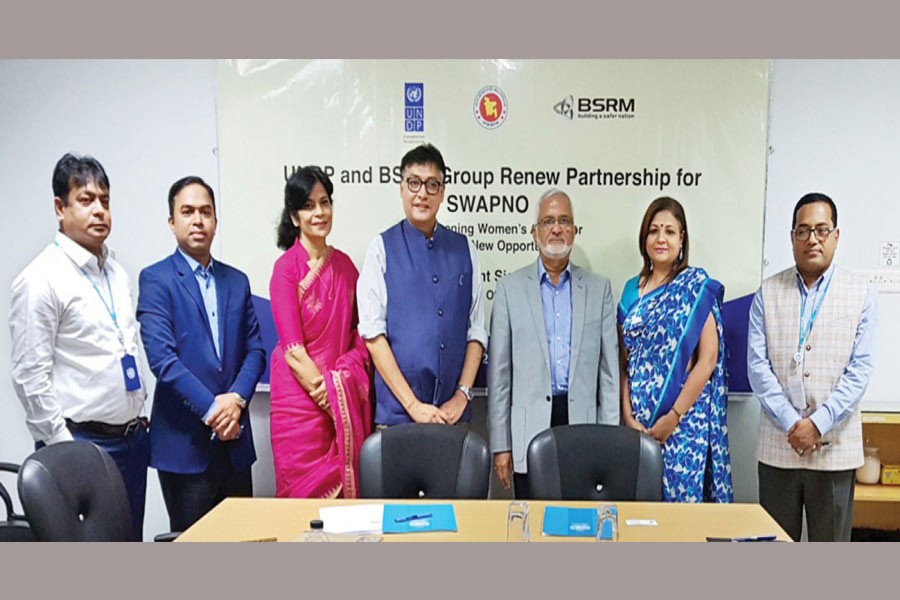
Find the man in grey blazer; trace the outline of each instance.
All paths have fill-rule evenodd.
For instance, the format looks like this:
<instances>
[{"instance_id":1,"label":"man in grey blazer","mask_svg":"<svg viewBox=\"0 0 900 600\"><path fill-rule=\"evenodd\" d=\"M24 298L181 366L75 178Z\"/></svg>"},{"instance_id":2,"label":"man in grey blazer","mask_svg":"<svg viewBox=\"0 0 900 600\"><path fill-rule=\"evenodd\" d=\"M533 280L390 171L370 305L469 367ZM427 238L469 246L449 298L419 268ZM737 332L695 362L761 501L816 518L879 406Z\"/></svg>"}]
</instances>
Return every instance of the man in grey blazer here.
<instances>
[{"instance_id":1,"label":"man in grey blazer","mask_svg":"<svg viewBox=\"0 0 900 600\"><path fill-rule=\"evenodd\" d=\"M552 426L581 423L619 424L619 378L615 307L608 279L577 267L569 259L576 233L571 198L560 190L551 188L540 197L532 233L539 250L538 261L504 277L498 282L492 310L488 365L489 431L495 470L506 490L514 483L516 498L528 498L526 451L528 444L539 432Z\"/></svg>"}]
</instances>

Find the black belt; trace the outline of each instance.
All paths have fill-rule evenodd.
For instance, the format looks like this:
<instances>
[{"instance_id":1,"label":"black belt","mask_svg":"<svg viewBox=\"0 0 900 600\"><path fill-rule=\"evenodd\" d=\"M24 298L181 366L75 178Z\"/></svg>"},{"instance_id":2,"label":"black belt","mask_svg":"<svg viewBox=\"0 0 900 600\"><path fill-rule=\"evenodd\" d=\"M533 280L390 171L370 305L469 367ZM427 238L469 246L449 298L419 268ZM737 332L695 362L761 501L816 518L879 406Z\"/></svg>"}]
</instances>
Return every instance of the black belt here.
<instances>
[{"instance_id":1,"label":"black belt","mask_svg":"<svg viewBox=\"0 0 900 600\"><path fill-rule=\"evenodd\" d=\"M568 396L567 392L562 394L554 395L552 398L550 427L565 425L569 424L568 406Z\"/></svg>"},{"instance_id":2,"label":"black belt","mask_svg":"<svg viewBox=\"0 0 900 600\"><path fill-rule=\"evenodd\" d=\"M90 434L105 437L127 437L140 426L146 429L149 424L147 417L138 417L124 424L116 425L93 421L83 422L76 422L66 418L67 428L74 433L79 433Z\"/></svg>"}]
</instances>

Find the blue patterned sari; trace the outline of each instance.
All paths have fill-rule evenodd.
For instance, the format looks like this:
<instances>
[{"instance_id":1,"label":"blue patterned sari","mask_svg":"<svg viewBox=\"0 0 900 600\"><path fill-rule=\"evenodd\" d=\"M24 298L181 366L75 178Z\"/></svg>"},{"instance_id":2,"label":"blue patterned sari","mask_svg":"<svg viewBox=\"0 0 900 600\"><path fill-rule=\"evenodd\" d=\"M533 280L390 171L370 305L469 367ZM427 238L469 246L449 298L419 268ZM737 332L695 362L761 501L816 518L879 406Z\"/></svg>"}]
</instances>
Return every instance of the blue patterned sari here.
<instances>
[{"instance_id":1,"label":"blue patterned sari","mask_svg":"<svg viewBox=\"0 0 900 600\"><path fill-rule=\"evenodd\" d=\"M689 374L688 369L709 314L713 314L718 331L719 349L715 369L696 402L685 415L663 446L664 471L663 480L663 500L673 502L733 502L733 492L727 434L724 360L725 350L721 311L724 287L701 269L689 267L677 275L671 282L639 297L639 276L626 282L618 309L618 321L622 331L623 344L628 353L627 370L633 415L644 427L649 428L672 408Z\"/></svg>"}]
</instances>

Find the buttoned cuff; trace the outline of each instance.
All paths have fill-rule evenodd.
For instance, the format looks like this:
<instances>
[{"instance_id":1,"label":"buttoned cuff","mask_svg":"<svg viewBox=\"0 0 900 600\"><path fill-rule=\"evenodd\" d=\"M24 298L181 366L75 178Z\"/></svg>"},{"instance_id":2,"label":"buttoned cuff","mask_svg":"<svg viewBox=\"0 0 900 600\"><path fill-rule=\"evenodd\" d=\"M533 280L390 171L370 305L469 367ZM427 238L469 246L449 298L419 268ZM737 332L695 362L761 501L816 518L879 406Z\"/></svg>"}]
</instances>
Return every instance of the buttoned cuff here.
<instances>
[{"instance_id":1,"label":"buttoned cuff","mask_svg":"<svg viewBox=\"0 0 900 600\"><path fill-rule=\"evenodd\" d=\"M217 408L217 404L215 400L213 401L208 409L204 414L202 418L204 424L207 424L209 420Z\"/></svg>"},{"instance_id":2,"label":"buttoned cuff","mask_svg":"<svg viewBox=\"0 0 900 600\"><path fill-rule=\"evenodd\" d=\"M790 402L786 402L784 408L778 416L778 421L782 430L786 432L798 421L802 418L795 408Z\"/></svg>"},{"instance_id":3,"label":"buttoned cuff","mask_svg":"<svg viewBox=\"0 0 900 600\"><path fill-rule=\"evenodd\" d=\"M821 436L824 436L831 431L834 425L834 421L826 408L820 407L808 418L815 424Z\"/></svg>"}]
</instances>

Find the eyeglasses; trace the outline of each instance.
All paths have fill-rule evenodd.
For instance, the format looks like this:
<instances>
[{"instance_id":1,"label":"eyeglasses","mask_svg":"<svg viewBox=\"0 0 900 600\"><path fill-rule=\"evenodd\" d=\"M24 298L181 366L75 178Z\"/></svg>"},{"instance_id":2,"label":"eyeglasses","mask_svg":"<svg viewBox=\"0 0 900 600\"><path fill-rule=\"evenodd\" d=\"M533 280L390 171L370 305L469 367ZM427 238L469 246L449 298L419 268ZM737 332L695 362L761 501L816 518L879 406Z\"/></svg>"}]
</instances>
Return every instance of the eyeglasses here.
<instances>
[{"instance_id":1,"label":"eyeglasses","mask_svg":"<svg viewBox=\"0 0 900 600\"><path fill-rule=\"evenodd\" d=\"M830 228L826 226L820 226L812 228L802 226L792 230L792 233L797 240L801 241L805 241L809 240L811 234L814 232L817 240L821 242L827 239L831 232L835 231L835 228Z\"/></svg>"},{"instance_id":2,"label":"eyeglasses","mask_svg":"<svg viewBox=\"0 0 900 600\"><path fill-rule=\"evenodd\" d=\"M427 194L431 195L435 195L440 191L443 186L442 182L436 180L430 179L424 182L419 179L417 178L406 178L405 181L410 192L414 193L418 193L424 183Z\"/></svg>"},{"instance_id":3,"label":"eyeglasses","mask_svg":"<svg viewBox=\"0 0 900 600\"><path fill-rule=\"evenodd\" d=\"M538 221L538 225L543 228L548 229L552 227L556 224L563 228L568 228L572 226L573 222L572 218L563 216L558 218L552 217L546 217Z\"/></svg>"}]
</instances>

